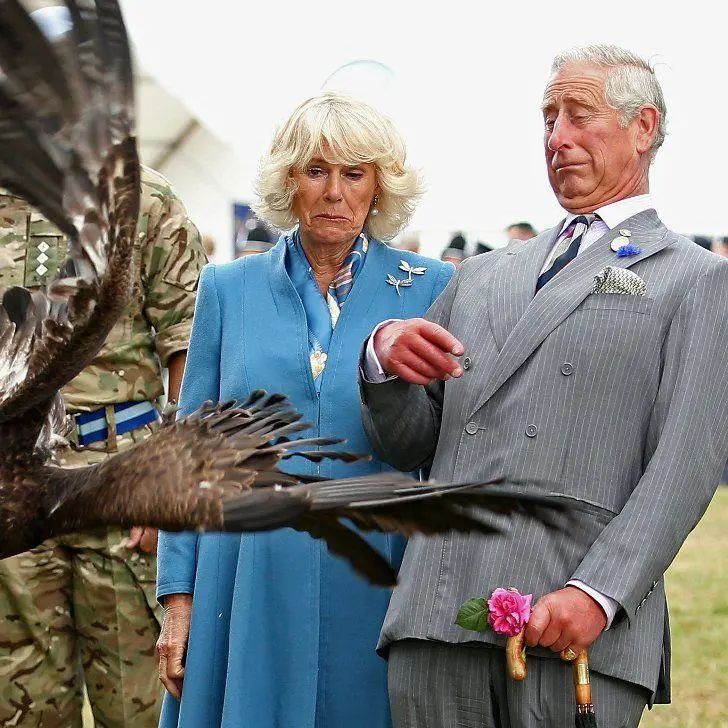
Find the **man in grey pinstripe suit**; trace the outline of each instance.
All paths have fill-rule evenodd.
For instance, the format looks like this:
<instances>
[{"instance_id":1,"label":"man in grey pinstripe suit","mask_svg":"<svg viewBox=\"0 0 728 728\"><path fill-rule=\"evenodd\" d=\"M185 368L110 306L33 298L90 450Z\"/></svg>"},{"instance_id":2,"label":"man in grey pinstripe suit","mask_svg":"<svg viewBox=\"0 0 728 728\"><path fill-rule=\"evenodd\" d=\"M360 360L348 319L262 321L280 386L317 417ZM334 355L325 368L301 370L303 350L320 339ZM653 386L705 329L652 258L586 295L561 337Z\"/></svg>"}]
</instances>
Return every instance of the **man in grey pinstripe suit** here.
<instances>
[{"instance_id":1,"label":"man in grey pinstripe suit","mask_svg":"<svg viewBox=\"0 0 728 728\"><path fill-rule=\"evenodd\" d=\"M550 529L522 515L503 517L500 536L455 535L411 538L378 646L390 656L390 698L396 728L468 726L572 726L574 701L569 667L557 657L560 650L590 648L595 703L601 727L637 726L646 703L669 701L670 642L663 574L710 501L728 453L728 378L713 376L728 369L728 263L664 227L649 198L649 167L665 135L665 102L651 67L636 55L608 45L566 51L555 60L543 100L545 154L550 182L567 218L535 238L466 261L424 320L384 322L370 337L362 362L363 417L371 442L387 461L405 471L429 466L436 481L510 481L559 494L576 506L579 523ZM513 586L538 598L525 637L530 646L529 675L522 684L505 680L502 637L464 631L453 624L460 603L501 586Z\"/></svg>"}]
</instances>

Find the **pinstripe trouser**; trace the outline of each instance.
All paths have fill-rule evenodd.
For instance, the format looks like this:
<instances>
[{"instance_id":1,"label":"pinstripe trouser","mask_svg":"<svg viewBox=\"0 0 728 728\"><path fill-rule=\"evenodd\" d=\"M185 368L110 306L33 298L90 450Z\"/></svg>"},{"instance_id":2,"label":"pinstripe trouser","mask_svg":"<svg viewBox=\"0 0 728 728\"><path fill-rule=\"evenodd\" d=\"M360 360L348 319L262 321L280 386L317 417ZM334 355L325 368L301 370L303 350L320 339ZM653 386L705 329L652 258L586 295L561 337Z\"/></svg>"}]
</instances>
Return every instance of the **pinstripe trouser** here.
<instances>
[{"instance_id":1,"label":"pinstripe trouser","mask_svg":"<svg viewBox=\"0 0 728 728\"><path fill-rule=\"evenodd\" d=\"M389 657L389 692L394 728L574 728L575 702L570 666L558 659L528 656L528 677L521 683L507 679L504 651L481 644L457 645L419 640L405 640L392 644ZM649 696L645 688L592 672L592 689L599 728L634 728L638 725Z\"/></svg>"}]
</instances>

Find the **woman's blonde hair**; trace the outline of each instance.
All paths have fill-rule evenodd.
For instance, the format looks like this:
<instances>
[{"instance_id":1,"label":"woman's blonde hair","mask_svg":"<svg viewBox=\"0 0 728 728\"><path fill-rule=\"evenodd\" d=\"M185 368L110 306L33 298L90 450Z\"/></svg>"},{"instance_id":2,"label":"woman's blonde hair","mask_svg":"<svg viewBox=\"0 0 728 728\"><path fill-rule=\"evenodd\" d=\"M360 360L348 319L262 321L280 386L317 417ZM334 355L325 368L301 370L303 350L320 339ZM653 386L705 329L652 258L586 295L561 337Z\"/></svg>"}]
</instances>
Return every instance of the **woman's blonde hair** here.
<instances>
[{"instance_id":1,"label":"woman's blonde hair","mask_svg":"<svg viewBox=\"0 0 728 728\"><path fill-rule=\"evenodd\" d=\"M409 222L419 198L424 191L420 173L405 165L406 153L404 142L390 120L368 104L340 93L326 92L304 101L277 132L267 154L262 159L256 184L258 203L253 207L258 216L279 230L290 230L298 221L292 208L297 187L290 171L304 168L316 156L332 164L354 165L374 162L380 190L377 203L378 215L369 214L363 227L370 237L389 241Z\"/></svg>"}]
</instances>

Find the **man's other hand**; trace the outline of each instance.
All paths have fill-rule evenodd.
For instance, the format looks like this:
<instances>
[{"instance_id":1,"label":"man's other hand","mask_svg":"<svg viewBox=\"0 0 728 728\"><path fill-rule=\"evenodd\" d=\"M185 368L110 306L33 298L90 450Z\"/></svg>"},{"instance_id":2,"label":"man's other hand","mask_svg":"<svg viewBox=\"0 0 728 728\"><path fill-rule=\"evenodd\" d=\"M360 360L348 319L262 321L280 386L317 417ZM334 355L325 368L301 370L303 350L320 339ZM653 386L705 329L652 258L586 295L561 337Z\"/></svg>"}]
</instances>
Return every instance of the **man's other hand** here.
<instances>
[{"instance_id":1,"label":"man's other hand","mask_svg":"<svg viewBox=\"0 0 728 728\"><path fill-rule=\"evenodd\" d=\"M382 367L387 374L397 376L410 383L424 385L436 379L445 380L462 375L462 370L456 358L464 353L463 344L442 327L420 318L391 322L376 332L373 347Z\"/></svg>"},{"instance_id":2,"label":"man's other hand","mask_svg":"<svg viewBox=\"0 0 728 728\"><path fill-rule=\"evenodd\" d=\"M606 614L600 605L580 588L568 586L562 589L545 595L536 602L525 630L525 641L530 646L540 645L558 653L569 648L577 655L583 649L587 649L605 629L607 622Z\"/></svg>"}]
</instances>

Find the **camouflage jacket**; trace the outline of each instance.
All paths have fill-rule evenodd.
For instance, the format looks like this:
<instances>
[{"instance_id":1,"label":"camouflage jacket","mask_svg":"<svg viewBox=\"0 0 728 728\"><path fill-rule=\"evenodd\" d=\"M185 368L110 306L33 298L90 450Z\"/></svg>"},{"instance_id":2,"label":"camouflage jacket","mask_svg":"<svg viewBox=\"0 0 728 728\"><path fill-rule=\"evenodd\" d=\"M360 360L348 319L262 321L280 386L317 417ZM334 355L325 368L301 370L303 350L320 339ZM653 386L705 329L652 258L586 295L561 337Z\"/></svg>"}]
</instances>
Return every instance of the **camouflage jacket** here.
<instances>
[{"instance_id":1,"label":"camouflage jacket","mask_svg":"<svg viewBox=\"0 0 728 728\"><path fill-rule=\"evenodd\" d=\"M130 401L154 400L164 392L161 370L171 355L187 349L199 274L206 260L198 230L188 218L184 207L165 178L149 169L142 168L141 208L134 253L135 287L133 299L111 332L103 348L87 368L65 387L63 394L69 411L90 411L109 404ZM48 282L55 274L67 251L67 241L55 228L22 199L0 193L0 295L8 286L19 285L32 289Z\"/></svg>"}]
</instances>

